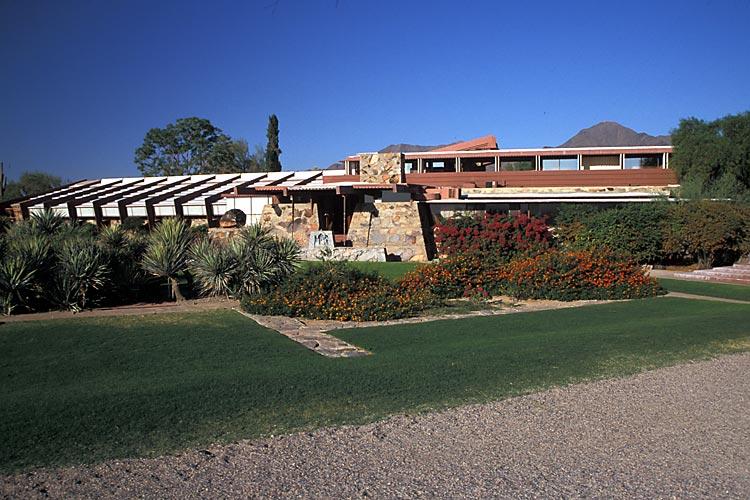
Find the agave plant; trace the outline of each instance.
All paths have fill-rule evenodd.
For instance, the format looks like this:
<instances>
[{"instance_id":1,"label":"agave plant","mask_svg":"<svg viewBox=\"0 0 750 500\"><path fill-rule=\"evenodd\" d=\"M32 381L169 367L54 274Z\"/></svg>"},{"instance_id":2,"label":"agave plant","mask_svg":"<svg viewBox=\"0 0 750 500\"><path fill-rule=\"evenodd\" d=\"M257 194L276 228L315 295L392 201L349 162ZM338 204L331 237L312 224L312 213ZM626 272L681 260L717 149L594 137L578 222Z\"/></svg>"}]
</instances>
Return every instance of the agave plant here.
<instances>
[{"instance_id":1,"label":"agave plant","mask_svg":"<svg viewBox=\"0 0 750 500\"><path fill-rule=\"evenodd\" d=\"M72 240L64 244L58 255L58 261L55 271L54 284L56 292L52 298L53 302L62 307L76 312L86 308L96 302L97 297L95 293L101 291L108 282L109 271L105 257L100 248L81 240Z\"/></svg>"},{"instance_id":2,"label":"agave plant","mask_svg":"<svg viewBox=\"0 0 750 500\"><path fill-rule=\"evenodd\" d=\"M11 315L15 308L28 302L28 295L33 291L36 270L30 262L21 255L7 255L0 263L0 304L2 307L2 313L6 315Z\"/></svg>"},{"instance_id":3,"label":"agave plant","mask_svg":"<svg viewBox=\"0 0 750 500\"><path fill-rule=\"evenodd\" d=\"M145 271L158 277L166 278L171 288L172 295L177 301L181 301L185 298L180 291L178 278L187 268L190 247L193 237L189 227L185 222L177 218L168 218L161 221L150 234L145 252L143 256L142 265Z\"/></svg>"}]
</instances>

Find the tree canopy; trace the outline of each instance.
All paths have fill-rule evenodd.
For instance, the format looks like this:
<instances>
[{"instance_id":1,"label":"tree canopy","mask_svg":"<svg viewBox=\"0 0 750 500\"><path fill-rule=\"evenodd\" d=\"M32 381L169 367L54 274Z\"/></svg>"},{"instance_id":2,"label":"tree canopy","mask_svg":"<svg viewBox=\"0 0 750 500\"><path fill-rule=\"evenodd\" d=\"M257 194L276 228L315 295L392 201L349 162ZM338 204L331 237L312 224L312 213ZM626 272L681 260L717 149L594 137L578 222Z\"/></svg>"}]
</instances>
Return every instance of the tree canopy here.
<instances>
[{"instance_id":1,"label":"tree canopy","mask_svg":"<svg viewBox=\"0 0 750 500\"><path fill-rule=\"evenodd\" d=\"M743 199L750 197L750 111L734 115L729 115L709 122L692 117L681 120L677 129L672 132L672 140L674 147L672 165L676 170L683 188L683 197L720 197Z\"/></svg>"},{"instance_id":2,"label":"tree canopy","mask_svg":"<svg viewBox=\"0 0 750 500\"><path fill-rule=\"evenodd\" d=\"M39 194L56 188L62 185L61 178L47 173L36 171L29 171L22 173L18 181L9 181L3 193L2 199L6 200Z\"/></svg>"},{"instance_id":3,"label":"tree canopy","mask_svg":"<svg viewBox=\"0 0 750 500\"><path fill-rule=\"evenodd\" d=\"M265 163L268 171L282 171L282 166L280 160L281 149L279 143L279 124L277 115L273 114L269 116L267 132L267 145L265 153Z\"/></svg>"}]
</instances>

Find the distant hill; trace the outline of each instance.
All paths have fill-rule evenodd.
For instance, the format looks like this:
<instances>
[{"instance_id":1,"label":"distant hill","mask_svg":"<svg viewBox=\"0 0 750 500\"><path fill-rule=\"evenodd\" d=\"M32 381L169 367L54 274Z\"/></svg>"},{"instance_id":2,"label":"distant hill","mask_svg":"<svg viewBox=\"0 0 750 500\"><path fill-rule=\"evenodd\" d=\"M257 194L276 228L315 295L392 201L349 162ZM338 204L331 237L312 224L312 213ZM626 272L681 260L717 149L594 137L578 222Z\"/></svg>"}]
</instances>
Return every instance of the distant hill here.
<instances>
[{"instance_id":1,"label":"distant hill","mask_svg":"<svg viewBox=\"0 0 750 500\"><path fill-rule=\"evenodd\" d=\"M593 126L582 130L558 147L564 148L583 147L612 146L659 146L672 144L670 135L652 136L645 133L641 133L615 122L608 121L604 121Z\"/></svg>"},{"instance_id":2,"label":"distant hill","mask_svg":"<svg viewBox=\"0 0 750 500\"><path fill-rule=\"evenodd\" d=\"M407 153L410 152L421 152L428 151L439 148L447 146L454 143L439 145L428 146L422 145L408 144L403 143L399 144L393 144L379 150L378 153L401 152Z\"/></svg>"}]
</instances>

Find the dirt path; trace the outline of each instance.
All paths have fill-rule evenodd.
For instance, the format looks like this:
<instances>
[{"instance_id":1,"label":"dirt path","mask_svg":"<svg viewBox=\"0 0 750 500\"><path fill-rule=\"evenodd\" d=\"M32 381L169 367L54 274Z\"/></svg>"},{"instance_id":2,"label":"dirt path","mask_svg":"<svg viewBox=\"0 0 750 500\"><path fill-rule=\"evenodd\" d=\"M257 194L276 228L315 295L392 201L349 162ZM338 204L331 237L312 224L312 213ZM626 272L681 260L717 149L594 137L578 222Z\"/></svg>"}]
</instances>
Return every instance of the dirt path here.
<instances>
[{"instance_id":1,"label":"dirt path","mask_svg":"<svg viewBox=\"0 0 750 500\"><path fill-rule=\"evenodd\" d=\"M157 459L114 461L95 466L41 471L0 478L0 494L9 497L61 497L138 496L171 498L274 497L401 497L424 496L453 497L663 497L748 498L750 487L750 353L646 372L629 378L582 384L489 404L467 406L421 416L397 416L375 424L318 431L206 449Z\"/></svg>"}]
</instances>

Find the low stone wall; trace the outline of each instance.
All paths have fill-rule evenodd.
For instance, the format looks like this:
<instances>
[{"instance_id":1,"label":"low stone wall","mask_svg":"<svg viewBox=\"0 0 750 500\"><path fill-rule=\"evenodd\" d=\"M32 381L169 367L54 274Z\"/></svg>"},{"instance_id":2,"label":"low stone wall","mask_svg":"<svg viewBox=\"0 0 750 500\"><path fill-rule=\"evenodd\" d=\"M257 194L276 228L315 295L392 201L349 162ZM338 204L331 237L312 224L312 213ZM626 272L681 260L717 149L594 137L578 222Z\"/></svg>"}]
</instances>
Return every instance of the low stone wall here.
<instances>
[{"instance_id":1,"label":"low stone wall","mask_svg":"<svg viewBox=\"0 0 750 500\"><path fill-rule=\"evenodd\" d=\"M308 203L294 205L294 213L292 213L292 204L270 204L265 206L262 211L260 218L261 225L271 228L271 234L281 237L292 237L297 241L301 248L307 248L311 232L319 230L319 223L317 209L317 205Z\"/></svg>"},{"instance_id":2,"label":"low stone wall","mask_svg":"<svg viewBox=\"0 0 750 500\"><path fill-rule=\"evenodd\" d=\"M431 225L425 220L426 214L420 214L420 202L410 202L388 202L357 205L352 216L348 234L354 248L384 248L389 260L414 261L423 262L429 260L431 253L428 249L430 240L425 241L425 232L430 237Z\"/></svg>"},{"instance_id":3,"label":"low stone wall","mask_svg":"<svg viewBox=\"0 0 750 500\"><path fill-rule=\"evenodd\" d=\"M323 260L344 261L357 261L382 262L386 262L386 252L385 247L375 248L336 247L327 252L321 249L303 249L300 256L302 260L315 261Z\"/></svg>"}]
</instances>

